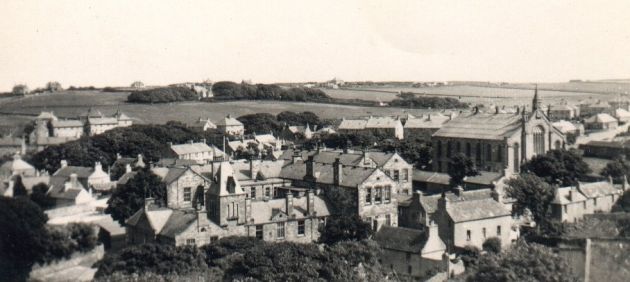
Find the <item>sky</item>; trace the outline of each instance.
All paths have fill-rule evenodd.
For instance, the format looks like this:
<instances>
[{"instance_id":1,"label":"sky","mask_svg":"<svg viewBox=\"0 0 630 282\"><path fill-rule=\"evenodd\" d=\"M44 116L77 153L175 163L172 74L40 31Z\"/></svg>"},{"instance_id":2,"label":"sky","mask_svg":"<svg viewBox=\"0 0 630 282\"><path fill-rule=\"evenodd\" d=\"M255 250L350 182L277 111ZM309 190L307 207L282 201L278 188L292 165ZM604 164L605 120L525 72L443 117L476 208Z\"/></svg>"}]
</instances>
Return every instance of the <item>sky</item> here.
<instances>
[{"instance_id":1,"label":"sky","mask_svg":"<svg viewBox=\"0 0 630 282\"><path fill-rule=\"evenodd\" d=\"M522 82L566 81L572 79L597 79L630 78L630 0L588 1L489 0L485 1L372 1L200 1L58 0L54 1L2 0L0 4L0 91L10 90L15 84L26 83L31 88L42 87L47 81L59 81L64 86L126 86L137 80L153 85L209 79L213 81L250 79L254 82L284 82L323 81L336 77L348 81L409 81L462 80Z\"/></svg>"}]
</instances>

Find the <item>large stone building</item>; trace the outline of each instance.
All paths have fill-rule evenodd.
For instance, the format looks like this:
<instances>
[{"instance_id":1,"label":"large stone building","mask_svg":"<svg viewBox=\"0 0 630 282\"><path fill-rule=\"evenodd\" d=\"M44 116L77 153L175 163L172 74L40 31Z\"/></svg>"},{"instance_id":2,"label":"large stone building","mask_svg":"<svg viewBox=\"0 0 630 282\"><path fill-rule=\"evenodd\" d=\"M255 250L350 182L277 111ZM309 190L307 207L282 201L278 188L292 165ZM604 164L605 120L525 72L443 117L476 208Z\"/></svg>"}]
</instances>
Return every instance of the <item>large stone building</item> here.
<instances>
[{"instance_id":1,"label":"large stone building","mask_svg":"<svg viewBox=\"0 0 630 282\"><path fill-rule=\"evenodd\" d=\"M379 135L390 136L399 139L404 139L404 128L399 118L391 117L376 117L370 116L369 118L363 119L343 119L337 128L337 132L342 133L350 134L364 132L368 132Z\"/></svg>"},{"instance_id":2,"label":"large stone building","mask_svg":"<svg viewBox=\"0 0 630 282\"><path fill-rule=\"evenodd\" d=\"M422 140L426 142L430 141L433 134L441 128L444 124L448 122L452 119L454 114L444 115L440 113L430 113L425 116L423 115L419 117L411 117L407 118L404 124L404 135L409 137L410 136L418 137Z\"/></svg>"},{"instance_id":3,"label":"large stone building","mask_svg":"<svg viewBox=\"0 0 630 282\"><path fill-rule=\"evenodd\" d=\"M565 148L565 136L553 126L542 109L540 100L536 91L533 101L532 112L528 112L524 109L514 114L509 113L505 114L498 111L491 113L482 113L475 109L471 114L459 116L447 123L432 136L434 153L433 160L434 171L447 172L450 159L457 153L463 153L475 162L478 169L484 171L504 172L508 174L517 173L521 164L535 155L544 154L547 150Z\"/></svg>"},{"instance_id":4,"label":"large stone building","mask_svg":"<svg viewBox=\"0 0 630 282\"><path fill-rule=\"evenodd\" d=\"M576 186L562 187L556 188L555 197L551 204L552 210L552 218L559 221L566 222L575 222L582 219L584 215L611 211L613 206L628 188L627 180L624 178L623 183L617 186L612 183L612 178L608 181L593 182L591 183L577 182Z\"/></svg>"},{"instance_id":5,"label":"large stone building","mask_svg":"<svg viewBox=\"0 0 630 282\"><path fill-rule=\"evenodd\" d=\"M235 136L240 136L244 135L245 131L243 123L242 123L235 118L231 117L231 115L227 115L225 118L221 119L217 122L216 123L216 128L222 133L226 135Z\"/></svg>"},{"instance_id":6,"label":"large stone building","mask_svg":"<svg viewBox=\"0 0 630 282\"><path fill-rule=\"evenodd\" d=\"M213 145L207 145L204 139L200 142L195 142L191 141L185 144L169 144L169 149L165 156L182 160L189 160L197 162L199 164L203 164L211 162L217 159L221 159L226 158L225 153Z\"/></svg>"}]
</instances>

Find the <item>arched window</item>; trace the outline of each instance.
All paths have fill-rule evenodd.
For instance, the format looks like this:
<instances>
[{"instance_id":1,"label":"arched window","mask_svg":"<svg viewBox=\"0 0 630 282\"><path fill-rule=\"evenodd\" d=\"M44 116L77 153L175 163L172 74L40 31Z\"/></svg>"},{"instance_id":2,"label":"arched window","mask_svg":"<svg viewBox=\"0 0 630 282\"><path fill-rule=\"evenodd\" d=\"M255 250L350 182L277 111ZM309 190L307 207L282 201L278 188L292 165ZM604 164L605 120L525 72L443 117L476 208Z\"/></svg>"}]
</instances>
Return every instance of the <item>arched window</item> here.
<instances>
[{"instance_id":1,"label":"arched window","mask_svg":"<svg viewBox=\"0 0 630 282\"><path fill-rule=\"evenodd\" d=\"M520 168L520 158L519 160L520 152L520 148L518 143L515 143L513 147L514 149L514 164L513 164L515 173L516 172L519 172Z\"/></svg>"},{"instance_id":2,"label":"arched window","mask_svg":"<svg viewBox=\"0 0 630 282\"><path fill-rule=\"evenodd\" d=\"M533 128L533 137L534 153L537 154L543 154L545 151L545 132L543 128L539 126Z\"/></svg>"}]
</instances>

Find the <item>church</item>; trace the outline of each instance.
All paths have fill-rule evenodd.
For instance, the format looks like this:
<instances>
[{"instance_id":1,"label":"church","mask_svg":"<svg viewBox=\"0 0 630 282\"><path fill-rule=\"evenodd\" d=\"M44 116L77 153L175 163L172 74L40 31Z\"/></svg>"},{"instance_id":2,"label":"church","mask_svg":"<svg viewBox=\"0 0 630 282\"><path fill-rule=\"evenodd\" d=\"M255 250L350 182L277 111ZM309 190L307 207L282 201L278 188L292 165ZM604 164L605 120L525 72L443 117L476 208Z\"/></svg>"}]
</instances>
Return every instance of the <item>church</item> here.
<instances>
[{"instance_id":1,"label":"church","mask_svg":"<svg viewBox=\"0 0 630 282\"><path fill-rule=\"evenodd\" d=\"M566 139L563 133L553 126L543 108L536 88L530 113L523 107L514 113L503 113L497 108L489 112L483 113L476 106L471 113L461 115L447 123L432 135L433 155L433 170L437 172L447 172L450 158L459 153L463 153L474 162L478 170L482 171L499 172L505 175L518 173L521 165L535 155L542 154L550 150L565 148Z\"/></svg>"}]
</instances>

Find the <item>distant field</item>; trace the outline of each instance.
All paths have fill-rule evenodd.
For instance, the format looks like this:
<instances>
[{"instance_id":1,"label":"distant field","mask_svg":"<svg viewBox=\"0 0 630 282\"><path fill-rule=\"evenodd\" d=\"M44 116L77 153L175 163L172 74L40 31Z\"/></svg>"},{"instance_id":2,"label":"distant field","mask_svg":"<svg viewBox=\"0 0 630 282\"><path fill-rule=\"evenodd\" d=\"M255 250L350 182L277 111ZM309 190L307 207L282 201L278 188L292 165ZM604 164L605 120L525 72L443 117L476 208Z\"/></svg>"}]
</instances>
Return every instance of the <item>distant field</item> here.
<instances>
[{"instance_id":1,"label":"distant field","mask_svg":"<svg viewBox=\"0 0 630 282\"><path fill-rule=\"evenodd\" d=\"M343 99L360 99L374 101L378 101L387 102L392 100L396 98L397 92L392 88L370 89L361 90L364 88L359 89L320 89L328 95L334 98Z\"/></svg>"},{"instance_id":2,"label":"distant field","mask_svg":"<svg viewBox=\"0 0 630 282\"><path fill-rule=\"evenodd\" d=\"M35 115L43 110L52 111L60 117L75 117L84 112L91 106L106 115L112 115L118 107L129 116L142 123L164 123L171 120L176 120L184 122L191 122L201 117L207 117L215 120L230 114L234 116L240 116L246 114L266 112L276 114L285 111L293 111L297 112L308 111L314 112L323 118L334 118L376 115L401 115L408 112L417 116L427 110L404 110L396 108L372 107L363 107L326 104L267 101L239 101L216 103L188 102L165 104L125 104L126 93L73 92L69 93L59 93L7 100L0 99L0 112L4 113L25 114ZM9 123L17 117L13 115L0 115L0 124ZM25 118L20 116L21 122L25 122Z\"/></svg>"}]
</instances>

